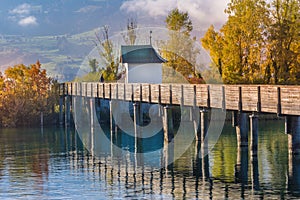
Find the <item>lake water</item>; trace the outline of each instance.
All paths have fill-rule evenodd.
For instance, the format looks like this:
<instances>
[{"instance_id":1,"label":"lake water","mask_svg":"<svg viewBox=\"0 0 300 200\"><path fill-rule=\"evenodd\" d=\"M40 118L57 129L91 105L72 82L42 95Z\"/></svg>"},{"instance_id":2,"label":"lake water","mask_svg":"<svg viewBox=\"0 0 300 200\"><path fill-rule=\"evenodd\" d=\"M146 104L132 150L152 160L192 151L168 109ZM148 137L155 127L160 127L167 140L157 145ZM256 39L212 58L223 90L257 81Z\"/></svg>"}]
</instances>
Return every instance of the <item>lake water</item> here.
<instances>
[{"instance_id":1,"label":"lake water","mask_svg":"<svg viewBox=\"0 0 300 200\"><path fill-rule=\"evenodd\" d=\"M244 199L296 199L300 197L300 167L299 158L289 157L287 142L287 137L284 133L284 123L280 121L260 121L258 152L257 159L251 157L247 149L237 149L235 130L231 125L226 123L222 134L214 148L203 159L199 157L202 148L194 141L180 157L170 164L166 164L166 160L170 160L170 151L178 151L180 140L176 143L174 148L164 148L162 133L141 142L143 148L136 152L134 138L118 132L118 137L110 144L102 144L106 147L111 147L109 151L101 151L97 154L87 151L78 135L74 129L55 128L31 129L0 129L0 199ZM156 154L147 154L147 158L142 151L151 152L161 148ZM117 145L119 150L115 150Z\"/></svg>"}]
</instances>

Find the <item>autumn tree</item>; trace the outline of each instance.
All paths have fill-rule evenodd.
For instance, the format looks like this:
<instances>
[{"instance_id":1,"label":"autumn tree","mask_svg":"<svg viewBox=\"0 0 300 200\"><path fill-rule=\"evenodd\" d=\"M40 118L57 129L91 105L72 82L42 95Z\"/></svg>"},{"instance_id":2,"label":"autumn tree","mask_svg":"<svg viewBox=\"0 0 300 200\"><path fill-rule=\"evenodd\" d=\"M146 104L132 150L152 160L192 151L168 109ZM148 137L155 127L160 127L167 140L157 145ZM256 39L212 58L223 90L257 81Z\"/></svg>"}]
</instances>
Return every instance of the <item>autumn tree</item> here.
<instances>
[{"instance_id":1,"label":"autumn tree","mask_svg":"<svg viewBox=\"0 0 300 200\"><path fill-rule=\"evenodd\" d=\"M205 34L201 41L202 42L202 46L206 49L209 50L211 58L213 62L213 66L211 67L216 67L220 75L222 76L223 72L222 68L223 52L222 53L223 47L223 38L221 34L217 31L215 30L213 25L211 25Z\"/></svg>"},{"instance_id":2,"label":"autumn tree","mask_svg":"<svg viewBox=\"0 0 300 200\"><path fill-rule=\"evenodd\" d=\"M196 57L199 52L195 47L194 43L197 38L191 38L190 34L193 29L192 23L187 12L182 12L177 9L172 10L166 18L165 22L167 27L169 31L169 39L162 43L162 55L167 61L164 66L170 67L179 72L186 78L190 76L195 76L196 72Z\"/></svg>"},{"instance_id":3,"label":"autumn tree","mask_svg":"<svg viewBox=\"0 0 300 200\"><path fill-rule=\"evenodd\" d=\"M33 64L28 67L22 64L17 65L13 67L9 67L0 78L1 95L0 100L0 108L1 112L6 114L1 116L0 120L1 126L12 127L20 125L28 125L34 123L38 120L41 113L42 112L46 114L51 112L53 107L54 102L49 102L49 97L54 97L51 95L57 95L51 91L52 83L52 79L48 78L46 74L46 71L41 69L41 65L38 61L37 63Z\"/></svg>"},{"instance_id":4,"label":"autumn tree","mask_svg":"<svg viewBox=\"0 0 300 200\"><path fill-rule=\"evenodd\" d=\"M273 9L271 9L271 14L272 22L268 29L269 34L268 41L268 59L267 68L269 73L267 78L270 80L273 78L273 83L278 84L300 84L300 17L300 0L274 0L271 4Z\"/></svg>"},{"instance_id":5,"label":"autumn tree","mask_svg":"<svg viewBox=\"0 0 300 200\"><path fill-rule=\"evenodd\" d=\"M213 61L222 76L224 82L229 83L295 83L299 82L300 73L299 62L299 7L299 1L295 0L274 0L270 5L264 0L246 0L240 1L236 0L232 0L225 11L228 15L228 20L219 31L214 30L213 25L209 28L204 36L201 40L203 47L209 51Z\"/></svg>"},{"instance_id":6,"label":"autumn tree","mask_svg":"<svg viewBox=\"0 0 300 200\"><path fill-rule=\"evenodd\" d=\"M116 50L112 41L109 37L109 26L104 26L102 30L102 37L101 34L96 34L97 41L96 42L96 46L98 50L100 56L104 63L105 67L103 71L102 71L104 79L110 81L116 80L118 75L119 59L117 55Z\"/></svg>"}]
</instances>

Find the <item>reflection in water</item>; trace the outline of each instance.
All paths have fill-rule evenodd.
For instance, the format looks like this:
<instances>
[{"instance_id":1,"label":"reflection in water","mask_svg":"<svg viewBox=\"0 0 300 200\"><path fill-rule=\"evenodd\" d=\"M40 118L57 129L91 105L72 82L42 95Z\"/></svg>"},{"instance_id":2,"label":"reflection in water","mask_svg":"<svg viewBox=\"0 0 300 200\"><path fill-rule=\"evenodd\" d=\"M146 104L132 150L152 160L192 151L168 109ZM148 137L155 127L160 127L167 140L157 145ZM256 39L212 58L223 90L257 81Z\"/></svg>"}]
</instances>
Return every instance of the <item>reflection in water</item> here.
<instances>
[{"instance_id":1,"label":"reflection in water","mask_svg":"<svg viewBox=\"0 0 300 200\"><path fill-rule=\"evenodd\" d=\"M239 199L259 198L271 199L285 199L298 198L300 191L300 157L289 156L287 152L287 140L279 123L268 122L260 127L257 157L250 157L249 149L237 146L234 129L227 125L214 149L206 156L202 156L205 152L205 148L201 147L201 143L195 141L180 158L169 164L180 141L176 141L175 146L164 144L162 133L154 137L140 141L139 151L151 151L155 149L162 148L160 152L156 154L151 158L145 157L141 154L129 154L134 151L134 138L117 130L115 138L109 143L99 147L95 146L94 150L101 150L101 154L94 156L85 149L76 133L73 129L44 129L42 135L40 129L21 129L0 130L0 198L56 199L65 198L76 199L84 197L88 198L105 199L123 198L134 199ZM107 137L110 137L110 130L106 129Z\"/></svg>"}]
</instances>

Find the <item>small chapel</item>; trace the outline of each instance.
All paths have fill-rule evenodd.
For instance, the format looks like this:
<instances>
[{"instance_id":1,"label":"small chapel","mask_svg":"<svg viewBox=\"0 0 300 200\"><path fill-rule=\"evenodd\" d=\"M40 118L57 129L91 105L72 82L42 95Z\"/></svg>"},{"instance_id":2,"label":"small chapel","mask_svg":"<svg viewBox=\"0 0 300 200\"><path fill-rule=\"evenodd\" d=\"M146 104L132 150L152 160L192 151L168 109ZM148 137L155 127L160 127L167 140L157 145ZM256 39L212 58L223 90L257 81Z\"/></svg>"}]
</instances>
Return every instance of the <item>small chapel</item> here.
<instances>
[{"instance_id":1,"label":"small chapel","mask_svg":"<svg viewBox=\"0 0 300 200\"><path fill-rule=\"evenodd\" d=\"M162 83L162 64L167 61L161 57L155 50L152 45L125 45L121 47L121 55L120 62L125 70L125 83L145 83L158 84Z\"/></svg>"}]
</instances>

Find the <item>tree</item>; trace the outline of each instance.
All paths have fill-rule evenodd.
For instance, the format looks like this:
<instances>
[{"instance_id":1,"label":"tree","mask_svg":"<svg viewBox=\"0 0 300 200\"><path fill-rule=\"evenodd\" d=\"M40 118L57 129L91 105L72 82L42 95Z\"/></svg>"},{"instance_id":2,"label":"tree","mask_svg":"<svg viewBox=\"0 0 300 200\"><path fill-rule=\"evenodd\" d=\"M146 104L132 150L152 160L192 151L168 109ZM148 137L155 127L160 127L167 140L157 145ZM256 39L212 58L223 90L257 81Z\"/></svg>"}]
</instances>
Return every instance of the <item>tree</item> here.
<instances>
[{"instance_id":1,"label":"tree","mask_svg":"<svg viewBox=\"0 0 300 200\"><path fill-rule=\"evenodd\" d=\"M98 49L100 57L103 59L105 65L105 69L103 71L103 76L105 80L110 81L116 80L118 75L119 59L116 55L118 54L116 54L113 42L109 39L109 26L104 26L102 30L102 37L98 34L96 34L96 40L97 38L96 46Z\"/></svg>"},{"instance_id":2,"label":"tree","mask_svg":"<svg viewBox=\"0 0 300 200\"><path fill-rule=\"evenodd\" d=\"M203 47L209 51L215 66L218 68L224 82L229 83L272 83L279 84L300 83L299 47L300 17L299 6L299 1L295 0L274 0L270 5L264 0L245 0L241 1L237 0L232 0L225 11L228 15L228 20L219 31L215 31L213 27L209 28L202 40Z\"/></svg>"},{"instance_id":3,"label":"tree","mask_svg":"<svg viewBox=\"0 0 300 200\"><path fill-rule=\"evenodd\" d=\"M28 67L22 64L11 67L4 71L4 76L1 75L0 80L1 93L0 100L0 113L5 113L5 115L0 115L0 122L1 126L12 127L23 125L35 124L38 120L41 112L45 112L45 114L51 113L53 106L54 102L48 102L49 98L57 95L51 90L52 84L52 79L48 78L46 74L46 71L41 69L41 65L38 61L37 63L33 64Z\"/></svg>"},{"instance_id":4,"label":"tree","mask_svg":"<svg viewBox=\"0 0 300 200\"><path fill-rule=\"evenodd\" d=\"M168 15L165 21L167 25L167 28L172 31L180 32L186 35L186 36L190 36L190 34L193 29L192 22L189 18L188 12L182 12L178 10L178 8L174 9L168 14Z\"/></svg>"},{"instance_id":5,"label":"tree","mask_svg":"<svg viewBox=\"0 0 300 200\"><path fill-rule=\"evenodd\" d=\"M251 83L260 82L261 76L264 72L262 68L260 68L264 58L262 55L262 50L265 49L264 34L265 28L268 22L268 11L264 0L250 0L238 1L232 0L225 12L230 15L227 22L222 28L221 31L225 45L223 47L223 60L225 68L223 70L223 77L225 82L236 83Z\"/></svg>"},{"instance_id":6,"label":"tree","mask_svg":"<svg viewBox=\"0 0 300 200\"><path fill-rule=\"evenodd\" d=\"M274 0L272 3L273 8L271 11L272 23L269 27L268 48L268 62L267 66L269 71L269 77L271 80L271 74L273 74L274 84L286 84L290 83L299 84L300 82L300 15L300 2L297 0Z\"/></svg>"},{"instance_id":7,"label":"tree","mask_svg":"<svg viewBox=\"0 0 300 200\"><path fill-rule=\"evenodd\" d=\"M222 77L223 72L222 71L222 67L223 51L222 53L223 47L223 40L222 36L218 32L214 30L214 26L212 25L211 25L202 39L201 38L202 45L205 49L209 50L213 63L214 64L213 67L217 67L218 71Z\"/></svg>"},{"instance_id":8,"label":"tree","mask_svg":"<svg viewBox=\"0 0 300 200\"><path fill-rule=\"evenodd\" d=\"M98 70L98 64L99 64L97 60L95 59L89 59L89 65L91 69L91 73L96 73Z\"/></svg>"},{"instance_id":9,"label":"tree","mask_svg":"<svg viewBox=\"0 0 300 200\"><path fill-rule=\"evenodd\" d=\"M162 55L167 61L164 66L170 67L179 72L187 78L191 76L195 77L196 73L196 58L199 51L195 47L194 43L196 40L196 38L191 38L190 34L193 29L192 23L187 12L182 12L177 9L173 9L166 18L166 25L169 30L169 40L162 42Z\"/></svg>"}]
</instances>

